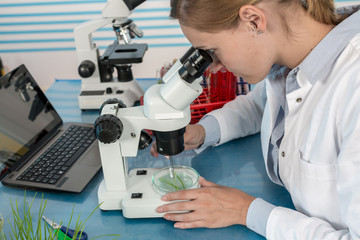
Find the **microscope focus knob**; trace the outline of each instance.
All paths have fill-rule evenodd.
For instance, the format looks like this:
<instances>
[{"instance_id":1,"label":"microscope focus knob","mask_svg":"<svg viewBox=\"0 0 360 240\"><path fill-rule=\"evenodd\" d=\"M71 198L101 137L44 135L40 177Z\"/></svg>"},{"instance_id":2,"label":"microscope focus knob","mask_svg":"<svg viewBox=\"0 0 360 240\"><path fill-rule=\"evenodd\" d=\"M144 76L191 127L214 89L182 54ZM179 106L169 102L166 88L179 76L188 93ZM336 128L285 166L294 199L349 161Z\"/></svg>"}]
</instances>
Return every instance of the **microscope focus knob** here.
<instances>
[{"instance_id":1,"label":"microscope focus knob","mask_svg":"<svg viewBox=\"0 0 360 240\"><path fill-rule=\"evenodd\" d=\"M105 143L113 143L118 140L121 136L123 129L123 125L119 118L113 115L109 114L106 114L99 116L96 120L94 124L95 128L95 135L100 142Z\"/></svg>"},{"instance_id":2,"label":"microscope focus knob","mask_svg":"<svg viewBox=\"0 0 360 240\"><path fill-rule=\"evenodd\" d=\"M95 65L92 61L88 60L83 60L85 61L82 61L78 68L78 72L81 77L86 78L91 77L93 74L95 70Z\"/></svg>"}]
</instances>

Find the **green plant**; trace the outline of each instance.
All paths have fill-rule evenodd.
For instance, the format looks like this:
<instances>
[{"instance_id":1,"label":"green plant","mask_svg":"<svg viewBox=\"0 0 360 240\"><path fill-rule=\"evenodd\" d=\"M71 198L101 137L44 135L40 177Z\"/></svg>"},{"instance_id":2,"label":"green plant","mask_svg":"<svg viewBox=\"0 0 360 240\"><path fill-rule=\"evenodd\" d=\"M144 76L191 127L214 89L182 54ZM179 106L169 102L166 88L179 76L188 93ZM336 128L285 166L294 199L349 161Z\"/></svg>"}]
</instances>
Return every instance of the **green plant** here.
<instances>
[{"instance_id":1,"label":"green plant","mask_svg":"<svg viewBox=\"0 0 360 240\"><path fill-rule=\"evenodd\" d=\"M163 177L159 179L161 182L174 188L176 191L181 190L185 190L186 188L183 182L179 176L174 171L174 178L169 177L168 175Z\"/></svg>"},{"instance_id":2,"label":"green plant","mask_svg":"<svg viewBox=\"0 0 360 240\"><path fill-rule=\"evenodd\" d=\"M49 225L42 221L42 217L48 200L44 200L42 195L40 206L37 216L36 226L33 225L33 220L34 218L31 210L36 194L36 192L30 204L26 200L26 193L25 191L23 207L23 211L20 211L18 202L15 199L15 205L10 198L10 202L12 211L12 224L10 219L7 219L11 230L9 233L10 239L25 240L41 240L45 239L48 240L61 239L60 236L61 236L60 231L54 231ZM72 239L75 239L81 235L85 227L85 224L92 215L99 207L101 205L98 205L83 222L80 219L80 215L78 216L75 227L75 231L74 235ZM116 237L115 240L121 235L117 234L108 234L95 237L95 239L102 237ZM75 204L74 203L72 210L70 218L67 226L70 226L73 216ZM3 232L0 232L0 240L6 240L8 239ZM62 221L60 221L60 225L62 225ZM0 220L0 223L4 220Z\"/></svg>"},{"instance_id":3,"label":"green plant","mask_svg":"<svg viewBox=\"0 0 360 240\"><path fill-rule=\"evenodd\" d=\"M3 239L1 238L2 232L2 231L4 224L4 219L2 215L0 213L0 239Z\"/></svg>"}]
</instances>

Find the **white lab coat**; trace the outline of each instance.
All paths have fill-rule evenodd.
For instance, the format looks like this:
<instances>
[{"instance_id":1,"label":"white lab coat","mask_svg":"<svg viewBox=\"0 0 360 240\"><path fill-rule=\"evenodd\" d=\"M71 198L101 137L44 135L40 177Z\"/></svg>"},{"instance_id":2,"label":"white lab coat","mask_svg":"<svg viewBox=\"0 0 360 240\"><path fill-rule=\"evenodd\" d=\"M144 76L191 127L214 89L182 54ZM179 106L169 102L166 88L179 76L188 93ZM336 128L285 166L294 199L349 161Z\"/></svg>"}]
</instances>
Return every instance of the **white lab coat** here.
<instances>
[{"instance_id":1,"label":"white lab coat","mask_svg":"<svg viewBox=\"0 0 360 240\"><path fill-rule=\"evenodd\" d=\"M279 149L279 172L283 185L289 192L297 211L281 207L274 208L270 214L267 222L266 237L270 239L280 240L301 239L360 239L360 34L357 34L350 42L338 59L329 76L313 85L309 82L304 73L300 69L297 76L297 80L300 88L286 95L289 113L285 118L285 133ZM240 96L220 109L209 113L219 121L221 137L219 144L239 137L258 132L261 127L261 137L263 154L266 167L268 153L269 139L275 123L275 119L279 104L267 79L257 85L254 90L246 96ZM278 179L272 179L276 183L280 183Z\"/></svg>"}]
</instances>

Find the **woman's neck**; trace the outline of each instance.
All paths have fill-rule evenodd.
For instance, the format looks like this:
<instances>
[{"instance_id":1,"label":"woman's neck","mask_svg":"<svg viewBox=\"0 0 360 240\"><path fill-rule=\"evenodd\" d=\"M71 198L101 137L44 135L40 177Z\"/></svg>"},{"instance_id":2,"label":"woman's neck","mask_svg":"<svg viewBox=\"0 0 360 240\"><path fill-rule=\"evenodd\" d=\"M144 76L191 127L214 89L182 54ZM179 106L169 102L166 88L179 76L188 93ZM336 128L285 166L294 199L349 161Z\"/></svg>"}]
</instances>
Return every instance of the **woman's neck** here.
<instances>
[{"instance_id":1,"label":"woman's neck","mask_svg":"<svg viewBox=\"0 0 360 240\"><path fill-rule=\"evenodd\" d=\"M299 65L306 57L317 45L334 27L334 25L328 25L320 23L316 21L311 17L304 14L295 21L291 21L289 24L290 29L292 30L290 36L284 37L280 41L283 43L281 49L279 49L279 64L284 65L292 69Z\"/></svg>"}]
</instances>

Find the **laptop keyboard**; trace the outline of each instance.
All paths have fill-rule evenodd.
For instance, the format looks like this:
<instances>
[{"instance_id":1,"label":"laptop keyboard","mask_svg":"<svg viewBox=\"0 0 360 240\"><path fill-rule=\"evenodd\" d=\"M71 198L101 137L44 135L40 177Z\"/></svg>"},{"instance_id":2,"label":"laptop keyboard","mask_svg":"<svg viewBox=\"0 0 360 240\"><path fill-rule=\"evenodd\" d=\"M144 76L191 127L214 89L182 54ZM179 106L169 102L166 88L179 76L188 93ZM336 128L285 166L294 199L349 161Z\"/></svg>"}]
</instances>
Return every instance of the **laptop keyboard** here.
<instances>
[{"instance_id":1,"label":"laptop keyboard","mask_svg":"<svg viewBox=\"0 0 360 240\"><path fill-rule=\"evenodd\" d=\"M55 142L25 171L17 178L18 180L27 181L50 184L56 184L59 179L66 173L84 151L92 144L95 139L94 129L91 127L86 127L73 125Z\"/></svg>"}]
</instances>

